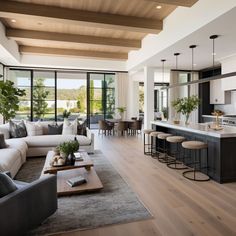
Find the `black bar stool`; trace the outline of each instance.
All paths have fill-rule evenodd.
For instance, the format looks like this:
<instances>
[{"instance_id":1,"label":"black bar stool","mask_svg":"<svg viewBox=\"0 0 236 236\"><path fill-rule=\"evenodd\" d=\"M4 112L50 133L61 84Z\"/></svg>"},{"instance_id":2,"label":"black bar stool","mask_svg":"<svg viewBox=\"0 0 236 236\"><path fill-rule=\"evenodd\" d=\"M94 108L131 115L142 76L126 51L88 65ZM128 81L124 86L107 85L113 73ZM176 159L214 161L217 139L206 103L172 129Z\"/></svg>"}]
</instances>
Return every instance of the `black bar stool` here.
<instances>
[{"instance_id":1,"label":"black bar stool","mask_svg":"<svg viewBox=\"0 0 236 236\"><path fill-rule=\"evenodd\" d=\"M162 133L158 135L158 141L159 139L158 146L158 152L159 152L158 156L158 160L162 163L168 163L169 157L168 159L167 150L168 152L166 138L174 135L167 133ZM162 141L163 145L163 146L160 145L160 141ZM162 156L159 154L163 154Z\"/></svg>"},{"instance_id":2,"label":"black bar stool","mask_svg":"<svg viewBox=\"0 0 236 236\"><path fill-rule=\"evenodd\" d=\"M144 131L143 129L144 137L144 154L147 155L151 155L151 149L150 134L155 130L149 129L145 129ZM147 142L146 139L146 135L147 137Z\"/></svg>"},{"instance_id":3,"label":"black bar stool","mask_svg":"<svg viewBox=\"0 0 236 236\"><path fill-rule=\"evenodd\" d=\"M157 143L157 139L159 134L163 133L164 132L155 131L150 133L151 141L151 156L154 158L158 156L158 148L157 150L158 146Z\"/></svg>"},{"instance_id":4,"label":"black bar stool","mask_svg":"<svg viewBox=\"0 0 236 236\"><path fill-rule=\"evenodd\" d=\"M175 147L174 151L170 151L170 158L171 158L167 164L168 167L172 169L182 170L183 169L187 169L187 167L185 166L183 166L183 154L181 158L181 144L185 139L185 137L181 136L171 136L166 138L166 141L170 143L170 145L175 145Z\"/></svg>"},{"instance_id":5,"label":"black bar stool","mask_svg":"<svg viewBox=\"0 0 236 236\"><path fill-rule=\"evenodd\" d=\"M182 146L183 148L194 152L194 162L190 164L193 164L193 166L192 170L188 170L183 172L183 176L188 179L190 180L197 181L206 181L210 180L210 177L208 175L208 146L206 143L199 141L186 141L182 143ZM206 155L206 166L204 167L202 167L202 157L201 152L202 150L206 150L207 154ZM204 175L204 178L199 178L201 177L197 176L197 173L201 173L201 175ZM206 169L206 174L203 174L201 170L203 169L204 168ZM197 159L196 157L198 153L198 162ZM188 175L192 173L192 175ZM199 169L198 167L199 165Z\"/></svg>"}]
</instances>

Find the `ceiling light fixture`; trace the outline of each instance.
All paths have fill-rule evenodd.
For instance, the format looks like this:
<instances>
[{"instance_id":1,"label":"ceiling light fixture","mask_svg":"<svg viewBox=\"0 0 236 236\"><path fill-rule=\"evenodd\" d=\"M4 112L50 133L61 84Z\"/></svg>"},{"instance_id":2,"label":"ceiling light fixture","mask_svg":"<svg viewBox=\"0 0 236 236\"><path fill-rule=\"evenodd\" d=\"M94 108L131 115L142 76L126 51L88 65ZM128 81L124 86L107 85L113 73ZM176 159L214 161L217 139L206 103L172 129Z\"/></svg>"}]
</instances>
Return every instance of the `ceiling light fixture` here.
<instances>
[{"instance_id":1,"label":"ceiling light fixture","mask_svg":"<svg viewBox=\"0 0 236 236\"><path fill-rule=\"evenodd\" d=\"M190 45L189 47L192 51L192 63L191 67L192 65L191 70L191 81L193 81L193 77L194 67L195 63L194 62L194 49L198 46L194 45Z\"/></svg>"},{"instance_id":2,"label":"ceiling light fixture","mask_svg":"<svg viewBox=\"0 0 236 236\"><path fill-rule=\"evenodd\" d=\"M15 19L11 19L12 24L13 23L16 23L16 20Z\"/></svg>"},{"instance_id":3,"label":"ceiling light fixture","mask_svg":"<svg viewBox=\"0 0 236 236\"><path fill-rule=\"evenodd\" d=\"M159 10L163 7L161 5L157 5L156 8L157 9Z\"/></svg>"},{"instance_id":4,"label":"ceiling light fixture","mask_svg":"<svg viewBox=\"0 0 236 236\"><path fill-rule=\"evenodd\" d=\"M178 68L178 55L179 57L180 53L174 53L174 55L176 58L176 71Z\"/></svg>"},{"instance_id":5,"label":"ceiling light fixture","mask_svg":"<svg viewBox=\"0 0 236 236\"><path fill-rule=\"evenodd\" d=\"M215 39L219 38L218 37L218 35L212 35L209 37L212 41L212 54L213 68L213 77L215 74L215 54L216 56L215 49Z\"/></svg>"},{"instance_id":6,"label":"ceiling light fixture","mask_svg":"<svg viewBox=\"0 0 236 236\"><path fill-rule=\"evenodd\" d=\"M162 64L162 85L164 85L164 64L165 66L166 59L163 59L161 60Z\"/></svg>"}]
</instances>

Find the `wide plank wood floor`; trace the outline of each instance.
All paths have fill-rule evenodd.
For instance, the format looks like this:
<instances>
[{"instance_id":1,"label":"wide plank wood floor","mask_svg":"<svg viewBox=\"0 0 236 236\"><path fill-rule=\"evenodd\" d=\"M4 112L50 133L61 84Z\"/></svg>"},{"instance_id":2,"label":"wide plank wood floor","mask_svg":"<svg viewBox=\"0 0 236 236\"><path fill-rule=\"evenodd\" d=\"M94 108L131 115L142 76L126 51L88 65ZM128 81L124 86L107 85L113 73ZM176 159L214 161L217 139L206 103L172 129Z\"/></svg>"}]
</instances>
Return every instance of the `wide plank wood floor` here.
<instances>
[{"instance_id":1,"label":"wide plank wood floor","mask_svg":"<svg viewBox=\"0 0 236 236\"><path fill-rule=\"evenodd\" d=\"M185 236L196 235L203 236L207 235L212 236L236 236L236 183L224 184L219 184L213 181L205 182L193 182L183 178L180 171L170 169L156 160L144 155L141 135L137 136L117 137L96 135L95 149L100 149L116 169L136 193L145 206L150 210L154 217L153 219L125 224L108 226L90 230L80 231L76 231L59 235L80 236L126 236L130 235L139 236L157 236L161 235L172 236Z\"/></svg>"}]
</instances>

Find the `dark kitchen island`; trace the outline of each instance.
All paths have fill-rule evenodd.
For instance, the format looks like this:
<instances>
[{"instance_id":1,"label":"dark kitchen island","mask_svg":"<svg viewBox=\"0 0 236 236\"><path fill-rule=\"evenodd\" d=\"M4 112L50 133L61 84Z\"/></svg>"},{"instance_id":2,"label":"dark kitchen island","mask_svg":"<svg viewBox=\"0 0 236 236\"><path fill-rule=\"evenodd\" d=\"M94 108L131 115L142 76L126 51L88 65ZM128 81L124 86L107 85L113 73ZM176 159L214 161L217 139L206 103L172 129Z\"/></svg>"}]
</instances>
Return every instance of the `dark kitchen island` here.
<instances>
[{"instance_id":1,"label":"dark kitchen island","mask_svg":"<svg viewBox=\"0 0 236 236\"><path fill-rule=\"evenodd\" d=\"M193 124L185 125L184 123L176 124L170 121L152 121L152 128L155 130L173 134L178 135L184 136L188 140L197 140L202 141L208 144L208 167L209 165L208 175L214 180L220 183L235 182L236 180L236 128L234 127L224 126L224 130L217 131L207 128L206 124L202 123Z\"/></svg>"}]
</instances>

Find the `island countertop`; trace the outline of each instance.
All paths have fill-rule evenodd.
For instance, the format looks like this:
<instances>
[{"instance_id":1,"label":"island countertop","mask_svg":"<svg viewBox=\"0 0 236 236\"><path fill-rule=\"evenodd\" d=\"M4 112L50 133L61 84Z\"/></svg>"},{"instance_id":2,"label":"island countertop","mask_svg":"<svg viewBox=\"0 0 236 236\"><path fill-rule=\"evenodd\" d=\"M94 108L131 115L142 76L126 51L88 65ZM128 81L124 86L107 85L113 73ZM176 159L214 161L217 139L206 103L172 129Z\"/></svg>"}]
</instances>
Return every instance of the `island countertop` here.
<instances>
[{"instance_id":1,"label":"island countertop","mask_svg":"<svg viewBox=\"0 0 236 236\"><path fill-rule=\"evenodd\" d=\"M179 130L186 131L190 132L218 138L227 138L236 137L236 127L226 126L221 126L224 128L221 130L217 131L213 129L209 128L207 128L207 124L205 123L191 123L187 125L184 122L180 122L180 124L174 124L173 121L152 121L151 124L163 127Z\"/></svg>"}]
</instances>

